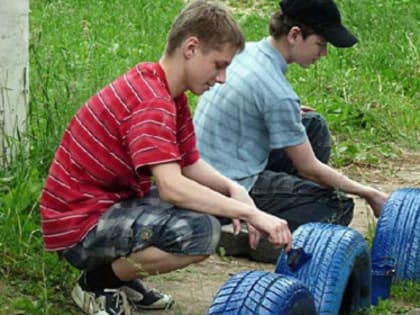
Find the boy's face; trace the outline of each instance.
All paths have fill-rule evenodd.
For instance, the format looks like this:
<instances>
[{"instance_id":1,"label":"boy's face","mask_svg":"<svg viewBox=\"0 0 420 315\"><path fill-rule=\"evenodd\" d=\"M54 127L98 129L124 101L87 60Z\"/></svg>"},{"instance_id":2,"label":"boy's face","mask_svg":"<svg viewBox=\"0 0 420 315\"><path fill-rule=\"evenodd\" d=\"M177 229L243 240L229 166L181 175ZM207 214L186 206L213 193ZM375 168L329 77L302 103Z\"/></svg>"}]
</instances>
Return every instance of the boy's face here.
<instances>
[{"instance_id":1,"label":"boy's face","mask_svg":"<svg viewBox=\"0 0 420 315\"><path fill-rule=\"evenodd\" d=\"M307 36L304 40L301 35L297 37L295 44L292 48L292 57L293 61L301 66L301 67L306 68L318 61L321 57L326 56L328 52L327 48L327 44L326 40L322 37L315 34Z\"/></svg>"},{"instance_id":2,"label":"boy's face","mask_svg":"<svg viewBox=\"0 0 420 315\"><path fill-rule=\"evenodd\" d=\"M238 49L229 44L225 44L219 49L209 49L205 50L199 45L192 51L193 55L188 61L186 68L187 88L193 93L197 95L201 95L216 83L224 83L226 79L226 70Z\"/></svg>"}]
</instances>

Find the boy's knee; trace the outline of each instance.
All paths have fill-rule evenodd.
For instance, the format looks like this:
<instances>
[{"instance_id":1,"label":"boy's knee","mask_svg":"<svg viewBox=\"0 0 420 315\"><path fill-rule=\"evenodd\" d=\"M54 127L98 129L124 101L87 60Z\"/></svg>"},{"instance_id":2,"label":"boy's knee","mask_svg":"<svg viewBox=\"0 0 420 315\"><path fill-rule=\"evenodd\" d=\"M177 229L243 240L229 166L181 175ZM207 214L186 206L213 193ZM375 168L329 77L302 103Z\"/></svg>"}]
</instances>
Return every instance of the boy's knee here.
<instances>
[{"instance_id":1,"label":"boy's knee","mask_svg":"<svg viewBox=\"0 0 420 315\"><path fill-rule=\"evenodd\" d=\"M204 214L200 214L195 217L185 231L184 231L181 244L175 245L173 246L181 246L180 251L188 255L207 256L215 253L221 236L221 225L218 219L212 215Z\"/></svg>"},{"instance_id":2,"label":"boy's knee","mask_svg":"<svg viewBox=\"0 0 420 315\"><path fill-rule=\"evenodd\" d=\"M307 135L316 156L320 161L327 164L329 160L331 152L332 140L331 136L326 119L320 114L316 112L308 112L304 114L302 121L305 127Z\"/></svg>"},{"instance_id":3,"label":"boy's knee","mask_svg":"<svg viewBox=\"0 0 420 315\"><path fill-rule=\"evenodd\" d=\"M209 244L211 244L211 252L216 252L216 249L218 244L220 240L221 234L221 224L220 222L215 216L209 215L209 217L211 224L211 230L210 228L211 233L209 233L210 235L210 240Z\"/></svg>"},{"instance_id":4,"label":"boy's knee","mask_svg":"<svg viewBox=\"0 0 420 315\"><path fill-rule=\"evenodd\" d=\"M329 137L330 135L328 124L326 120L320 113L316 112L307 112L303 114L302 122L309 133L310 131L320 133Z\"/></svg>"}]
</instances>

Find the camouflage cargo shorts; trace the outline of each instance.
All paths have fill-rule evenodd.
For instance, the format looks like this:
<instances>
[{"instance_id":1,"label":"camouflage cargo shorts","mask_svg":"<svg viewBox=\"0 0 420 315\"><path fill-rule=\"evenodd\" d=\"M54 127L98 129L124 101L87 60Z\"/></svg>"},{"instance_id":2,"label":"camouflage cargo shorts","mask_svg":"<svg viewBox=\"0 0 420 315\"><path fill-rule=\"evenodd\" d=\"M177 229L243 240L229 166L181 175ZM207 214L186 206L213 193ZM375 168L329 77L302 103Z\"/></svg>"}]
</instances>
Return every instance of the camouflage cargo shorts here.
<instances>
[{"instance_id":1,"label":"camouflage cargo shorts","mask_svg":"<svg viewBox=\"0 0 420 315\"><path fill-rule=\"evenodd\" d=\"M151 246L157 247L163 251L176 255L210 255L215 252L220 236L221 225L216 218L210 215L178 208L161 200L155 188L147 197L138 199L130 199L116 204L103 214L95 228L79 243L74 247L61 251L60 255L70 262L75 267L81 270L89 270L123 257Z\"/></svg>"}]
</instances>

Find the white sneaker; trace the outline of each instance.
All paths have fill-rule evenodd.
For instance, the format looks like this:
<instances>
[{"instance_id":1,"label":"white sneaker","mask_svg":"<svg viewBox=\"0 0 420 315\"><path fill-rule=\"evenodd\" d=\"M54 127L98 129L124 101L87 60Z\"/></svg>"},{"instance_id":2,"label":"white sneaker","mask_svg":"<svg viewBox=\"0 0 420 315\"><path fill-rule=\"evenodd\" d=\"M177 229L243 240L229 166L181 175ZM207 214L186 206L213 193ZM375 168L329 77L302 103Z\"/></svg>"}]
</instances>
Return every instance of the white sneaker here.
<instances>
[{"instance_id":1,"label":"white sneaker","mask_svg":"<svg viewBox=\"0 0 420 315\"><path fill-rule=\"evenodd\" d=\"M71 295L76 304L80 307L83 312L90 315L131 315L131 308L129 304L126 296L124 292L119 289L104 289L102 293L97 293L85 290L84 291L78 282L73 289Z\"/></svg>"}]
</instances>

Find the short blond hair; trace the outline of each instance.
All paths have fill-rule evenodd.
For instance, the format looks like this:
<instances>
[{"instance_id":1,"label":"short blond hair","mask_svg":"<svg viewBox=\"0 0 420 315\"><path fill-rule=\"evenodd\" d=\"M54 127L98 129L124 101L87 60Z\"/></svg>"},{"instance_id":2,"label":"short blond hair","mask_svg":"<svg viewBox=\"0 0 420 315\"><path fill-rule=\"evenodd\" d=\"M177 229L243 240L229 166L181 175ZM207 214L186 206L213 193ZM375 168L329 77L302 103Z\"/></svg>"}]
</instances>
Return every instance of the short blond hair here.
<instances>
[{"instance_id":1,"label":"short blond hair","mask_svg":"<svg viewBox=\"0 0 420 315\"><path fill-rule=\"evenodd\" d=\"M219 49L225 44L229 44L236 48L240 51L244 49L245 41L241 28L233 18L229 9L224 5L219 2L213 1L195 0L188 3L174 21L168 34L165 53L170 56L179 47L185 39L191 36L195 36L203 43L204 49Z\"/></svg>"}]
</instances>

